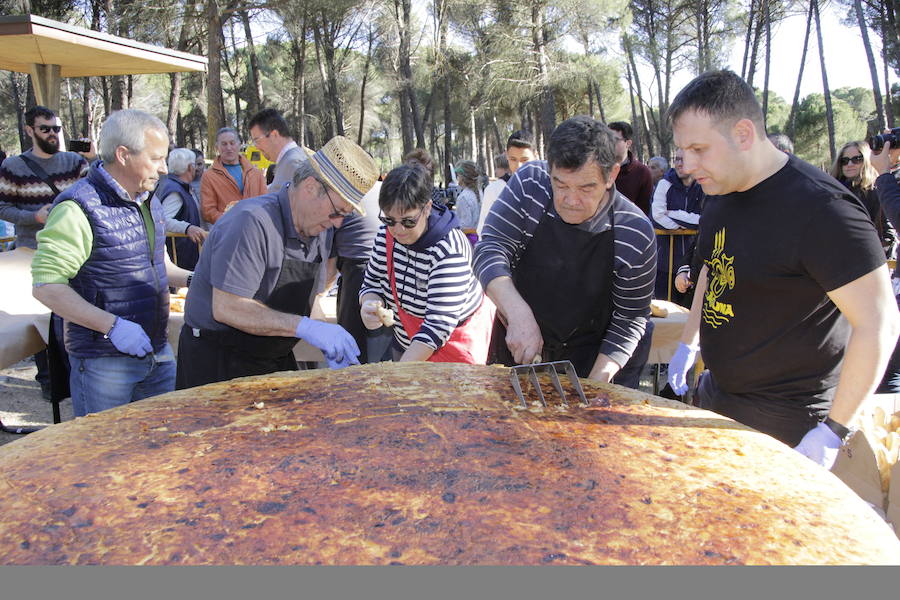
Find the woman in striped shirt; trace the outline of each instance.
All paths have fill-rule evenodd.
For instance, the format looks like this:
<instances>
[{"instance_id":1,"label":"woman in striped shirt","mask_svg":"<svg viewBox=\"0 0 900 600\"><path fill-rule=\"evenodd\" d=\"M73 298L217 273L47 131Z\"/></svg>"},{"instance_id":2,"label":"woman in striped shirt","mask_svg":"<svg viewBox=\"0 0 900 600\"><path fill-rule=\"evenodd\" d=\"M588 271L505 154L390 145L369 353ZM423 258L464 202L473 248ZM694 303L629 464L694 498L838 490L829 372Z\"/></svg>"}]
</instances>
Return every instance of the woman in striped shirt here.
<instances>
[{"instance_id":1,"label":"woman in striped shirt","mask_svg":"<svg viewBox=\"0 0 900 600\"><path fill-rule=\"evenodd\" d=\"M379 218L384 225L379 228L360 292L361 318L368 329L375 329L398 318L399 322L394 328L396 356L402 361L462 362L483 365L486 361L494 310L493 304L486 298L471 269L472 246L460 229L455 214L445 206L432 204L431 182L426 171L420 166L406 164L392 170L383 181L379 197L379 205L383 214Z\"/></svg>"}]
</instances>

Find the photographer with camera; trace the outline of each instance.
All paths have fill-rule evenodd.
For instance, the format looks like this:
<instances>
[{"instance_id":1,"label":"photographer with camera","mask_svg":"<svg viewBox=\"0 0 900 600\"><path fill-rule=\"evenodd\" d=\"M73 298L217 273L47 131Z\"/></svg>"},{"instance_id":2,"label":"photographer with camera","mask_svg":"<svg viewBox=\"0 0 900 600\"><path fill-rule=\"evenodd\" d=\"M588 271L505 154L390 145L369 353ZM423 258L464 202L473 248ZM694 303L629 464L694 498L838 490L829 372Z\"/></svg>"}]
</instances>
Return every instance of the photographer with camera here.
<instances>
[{"instance_id":1,"label":"photographer with camera","mask_svg":"<svg viewBox=\"0 0 900 600\"><path fill-rule=\"evenodd\" d=\"M895 128L869 138L869 144L872 149L871 166L879 173L874 185L884 213L896 230L900 224L900 128ZM897 345L891 357L882 380L875 393L900 393L900 344ZM900 308L900 271L896 267L892 276L893 290Z\"/></svg>"}]
</instances>

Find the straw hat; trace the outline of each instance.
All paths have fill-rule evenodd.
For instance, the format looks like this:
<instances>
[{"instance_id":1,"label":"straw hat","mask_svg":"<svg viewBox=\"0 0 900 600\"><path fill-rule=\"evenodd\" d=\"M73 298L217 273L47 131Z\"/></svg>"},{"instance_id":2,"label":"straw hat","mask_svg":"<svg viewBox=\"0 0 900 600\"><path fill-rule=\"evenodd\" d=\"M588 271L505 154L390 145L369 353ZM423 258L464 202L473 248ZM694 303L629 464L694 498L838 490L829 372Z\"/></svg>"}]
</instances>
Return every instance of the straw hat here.
<instances>
[{"instance_id":1,"label":"straw hat","mask_svg":"<svg viewBox=\"0 0 900 600\"><path fill-rule=\"evenodd\" d=\"M379 172L375 162L369 154L354 142L343 136L335 136L316 152L304 147L303 149L315 171L345 200L350 203L359 214L366 215L361 202L364 195L371 189L378 178Z\"/></svg>"}]
</instances>

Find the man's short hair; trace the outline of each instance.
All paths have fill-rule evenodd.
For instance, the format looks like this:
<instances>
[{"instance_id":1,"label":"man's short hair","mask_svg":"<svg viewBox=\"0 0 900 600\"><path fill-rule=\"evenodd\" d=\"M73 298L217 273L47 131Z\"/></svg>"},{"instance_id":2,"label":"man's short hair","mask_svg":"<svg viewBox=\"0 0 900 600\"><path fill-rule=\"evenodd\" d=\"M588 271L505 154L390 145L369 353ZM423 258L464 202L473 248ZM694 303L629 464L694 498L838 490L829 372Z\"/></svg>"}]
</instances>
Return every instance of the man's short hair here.
<instances>
[{"instance_id":1,"label":"man's short hair","mask_svg":"<svg viewBox=\"0 0 900 600\"><path fill-rule=\"evenodd\" d=\"M560 124L551 134L548 146L547 158L551 168L557 167L572 170L579 169L590 160L596 161L605 179L614 165L619 162L615 150L616 140L609 127L598 120L586 115L581 115L569 119Z\"/></svg>"},{"instance_id":2,"label":"man's short hair","mask_svg":"<svg viewBox=\"0 0 900 600\"><path fill-rule=\"evenodd\" d=\"M40 105L36 105L26 111L24 116L25 118L25 125L33 127L37 116L48 120L53 120L56 116L55 112L48 108Z\"/></svg>"},{"instance_id":3,"label":"man's short hair","mask_svg":"<svg viewBox=\"0 0 900 600\"><path fill-rule=\"evenodd\" d=\"M168 132L166 127L159 118L143 111L132 109L125 109L112 112L104 122L100 131L98 145L100 158L107 163L114 162L117 147L123 146L135 153L143 152L145 145L145 134L148 129L154 129L162 133L164 137L168 138Z\"/></svg>"},{"instance_id":4,"label":"man's short hair","mask_svg":"<svg viewBox=\"0 0 900 600\"><path fill-rule=\"evenodd\" d=\"M286 121L279 112L272 108L266 108L255 114L250 120L248 124L248 129L255 127L259 127L266 135L272 131L277 131L283 137L291 137L288 126Z\"/></svg>"},{"instance_id":5,"label":"man's short hair","mask_svg":"<svg viewBox=\"0 0 900 600\"><path fill-rule=\"evenodd\" d=\"M494 164L495 168L509 169L508 157L504 154L500 154L495 156L494 160Z\"/></svg>"},{"instance_id":6,"label":"man's short hair","mask_svg":"<svg viewBox=\"0 0 900 600\"><path fill-rule=\"evenodd\" d=\"M506 144L506 148L514 147L523 148L534 150L534 145L535 143L533 135L530 131L522 129L514 132L509 136Z\"/></svg>"},{"instance_id":7,"label":"man's short hair","mask_svg":"<svg viewBox=\"0 0 900 600\"><path fill-rule=\"evenodd\" d=\"M661 171L665 172L669 167L668 161L663 157L657 156L649 159L647 163L648 167L652 165L656 164Z\"/></svg>"},{"instance_id":8,"label":"man's short hair","mask_svg":"<svg viewBox=\"0 0 900 600\"><path fill-rule=\"evenodd\" d=\"M192 150L185 148L174 148L169 154L167 161L167 165L169 172L175 175L181 175L185 173L191 165L195 165L196 159L197 158Z\"/></svg>"},{"instance_id":9,"label":"man's short hair","mask_svg":"<svg viewBox=\"0 0 900 600\"><path fill-rule=\"evenodd\" d=\"M219 129L216 134L216 143L218 143L219 139L222 135L226 133L230 133L234 134L239 145L241 142L241 138L239 132L235 128L226 126Z\"/></svg>"},{"instance_id":10,"label":"man's short hair","mask_svg":"<svg viewBox=\"0 0 900 600\"><path fill-rule=\"evenodd\" d=\"M674 124L683 113L693 111L707 115L719 126L728 128L741 119L751 119L760 135L765 135L765 131L762 110L753 90L741 77L728 69L705 72L694 79L678 93L668 109L667 118L670 124Z\"/></svg>"},{"instance_id":11,"label":"man's short hair","mask_svg":"<svg viewBox=\"0 0 900 600\"><path fill-rule=\"evenodd\" d=\"M193 154L194 152L195 158L204 158L204 154L203 151L197 148L193 148L192 150Z\"/></svg>"},{"instance_id":12,"label":"man's short hair","mask_svg":"<svg viewBox=\"0 0 900 600\"><path fill-rule=\"evenodd\" d=\"M792 140L785 134L779 133L768 134L768 138L776 148L788 154L794 154L794 146Z\"/></svg>"},{"instance_id":13,"label":"man's short hair","mask_svg":"<svg viewBox=\"0 0 900 600\"><path fill-rule=\"evenodd\" d=\"M624 140L632 140L634 132L633 133L633 128L630 123L623 121L619 121L615 122L612 122L608 124L609 129L619 132Z\"/></svg>"}]
</instances>

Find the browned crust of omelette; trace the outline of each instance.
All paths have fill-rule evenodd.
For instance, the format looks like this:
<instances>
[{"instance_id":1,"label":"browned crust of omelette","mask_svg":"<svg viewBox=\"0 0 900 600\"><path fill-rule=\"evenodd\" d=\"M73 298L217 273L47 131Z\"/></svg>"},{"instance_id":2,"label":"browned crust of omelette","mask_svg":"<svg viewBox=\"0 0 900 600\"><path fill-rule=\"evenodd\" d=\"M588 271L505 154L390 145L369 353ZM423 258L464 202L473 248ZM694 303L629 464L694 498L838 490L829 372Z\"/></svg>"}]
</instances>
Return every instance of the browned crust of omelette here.
<instances>
[{"instance_id":1,"label":"browned crust of omelette","mask_svg":"<svg viewBox=\"0 0 900 600\"><path fill-rule=\"evenodd\" d=\"M0 448L0 564L900 564L900 544L888 526L837 478L775 440L718 415L616 386L582 381L592 406L538 408L518 409L506 368L426 363L380 364L330 371L313 371L244 379L176 392L51 427Z\"/></svg>"}]
</instances>

